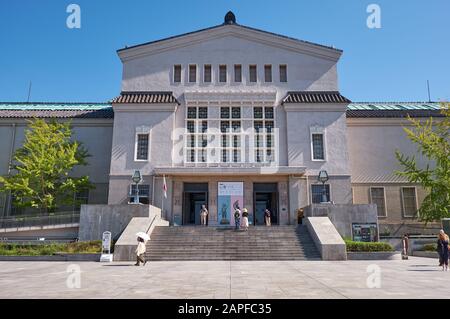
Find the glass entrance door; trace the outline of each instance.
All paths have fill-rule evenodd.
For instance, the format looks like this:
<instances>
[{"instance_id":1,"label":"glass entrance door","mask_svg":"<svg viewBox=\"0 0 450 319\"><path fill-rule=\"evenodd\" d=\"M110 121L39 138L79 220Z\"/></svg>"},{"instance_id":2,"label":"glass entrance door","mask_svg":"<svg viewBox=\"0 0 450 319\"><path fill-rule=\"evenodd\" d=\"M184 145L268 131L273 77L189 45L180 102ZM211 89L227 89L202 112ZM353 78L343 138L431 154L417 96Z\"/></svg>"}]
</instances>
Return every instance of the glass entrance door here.
<instances>
[{"instance_id":1,"label":"glass entrance door","mask_svg":"<svg viewBox=\"0 0 450 319\"><path fill-rule=\"evenodd\" d=\"M277 199L277 192L254 192L254 203L255 221L255 225L265 225L264 213L267 208L271 213L271 224L275 226L278 222Z\"/></svg>"},{"instance_id":2,"label":"glass entrance door","mask_svg":"<svg viewBox=\"0 0 450 319\"><path fill-rule=\"evenodd\" d=\"M183 219L183 225L201 225L200 215L201 205L207 205L207 193L203 192L184 192Z\"/></svg>"}]
</instances>

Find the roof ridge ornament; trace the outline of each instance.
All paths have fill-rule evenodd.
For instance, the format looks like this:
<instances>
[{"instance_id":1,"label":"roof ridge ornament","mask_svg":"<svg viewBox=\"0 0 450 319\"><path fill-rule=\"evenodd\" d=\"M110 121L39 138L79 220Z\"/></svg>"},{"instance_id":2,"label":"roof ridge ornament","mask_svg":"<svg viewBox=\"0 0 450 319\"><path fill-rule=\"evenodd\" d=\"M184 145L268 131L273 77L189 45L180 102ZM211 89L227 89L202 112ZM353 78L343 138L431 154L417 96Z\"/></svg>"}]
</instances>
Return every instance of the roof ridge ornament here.
<instances>
[{"instance_id":1,"label":"roof ridge ornament","mask_svg":"<svg viewBox=\"0 0 450 319\"><path fill-rule=\"evenodd\" d=\"M232 11L228 11L224 18L224 24L236 24L236 18L233 12Z\"/></svg>"}]
</instances>

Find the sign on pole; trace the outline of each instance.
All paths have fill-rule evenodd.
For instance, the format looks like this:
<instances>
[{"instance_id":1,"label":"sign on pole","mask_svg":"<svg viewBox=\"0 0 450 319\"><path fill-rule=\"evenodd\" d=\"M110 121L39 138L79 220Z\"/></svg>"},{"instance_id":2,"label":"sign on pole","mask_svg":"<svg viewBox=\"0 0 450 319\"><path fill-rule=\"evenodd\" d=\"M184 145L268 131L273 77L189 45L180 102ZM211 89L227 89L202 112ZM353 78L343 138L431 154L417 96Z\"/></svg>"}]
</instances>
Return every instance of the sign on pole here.
<instances>
[{"instance_id":1,"label":"sign on pole","mask_svg":"<svg viewBox=\"0 0 450 319\"><path fill-rule=\"evenodd\" d=\"M111 244L111 232L107 231L104 231L102 237L102 253L105 254L110 254Z\"/></svg>"}]
</instances>

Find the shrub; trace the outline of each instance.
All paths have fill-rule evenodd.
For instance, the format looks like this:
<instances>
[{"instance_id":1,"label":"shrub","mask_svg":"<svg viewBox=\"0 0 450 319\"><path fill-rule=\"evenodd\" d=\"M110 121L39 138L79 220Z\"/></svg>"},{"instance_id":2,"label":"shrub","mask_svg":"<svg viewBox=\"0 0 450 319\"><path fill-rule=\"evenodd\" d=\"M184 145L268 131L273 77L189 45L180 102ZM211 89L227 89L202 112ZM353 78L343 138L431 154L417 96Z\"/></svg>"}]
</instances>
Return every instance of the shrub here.
<instances>
[{"instance_id":1,"label":"shrub","mask_svg":"<svg viewBox=\"0 0 450 319\"><path fill-rule=\"evenodd\" d=\"M423 245L423 246L421 250L424 251L429 251L436 252L437 250L437 244L427 244Z\"/></svg>"},{"instance_id":2,"label":"shrub","mask_svg":"<svg viewBox=\"0 0 450 319\"><path fill-rule=\"evenodd\" d=\"M63 244L58 243L54 244L8 244L0 243L0 255L7 256L44 256L53 255L57 253L101 253L101 241L90 241L86 242L78 242Z\"/></svg>"},{"instance_id":3,"label":"shrub","mask_svg":"<svg viewBox=\"0 0 450 319\"><path fill-rule=\"evenodd\" d=\"M357 242L349 240L345 240L346 246L347 251L352 252L378 252L380 251L385 252L394 251L393 247L389 244L384 242Z\"/></svg>"}]
</instances>

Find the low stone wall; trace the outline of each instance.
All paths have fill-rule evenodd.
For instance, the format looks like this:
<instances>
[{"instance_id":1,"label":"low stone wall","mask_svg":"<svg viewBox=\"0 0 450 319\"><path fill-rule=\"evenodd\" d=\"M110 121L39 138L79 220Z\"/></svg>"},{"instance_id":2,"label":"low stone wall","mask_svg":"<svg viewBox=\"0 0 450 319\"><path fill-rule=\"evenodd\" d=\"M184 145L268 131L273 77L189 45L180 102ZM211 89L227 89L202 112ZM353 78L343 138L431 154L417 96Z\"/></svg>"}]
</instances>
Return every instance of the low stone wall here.
<instances>
[{"instance_id":1,"label":"low stone wall","mask_svg":"<svg viewBox=\"0 0 450 319\"><path fill-rule=\"evenodd\" d=\"M13 239L16 238L28 238L33 239L42 238L50 238L54 237L63 238L74 239L78 237L79 227L78 229L78 224L66 224L64 225L56 225L40 227L24 227L16 229L0 229L0 237L3 238Z\"/></svg>"},{"instance_id":2,"label":"low stone wall","mask_svg":"<svg viewBox=\"0 0 450 319\"><path fill-rule=\"evenodd\" d=\"M117 240L130 221L134 217L149 217L153 213L160 209L150 205L132 204L126 204L124 205L82 205L81 207L79 228L78 237L80 241L101 240L104 231L110 231L112 234L112 239Z\"/></svg>"},{"instance_id":3,"label":"low stone wall","mask_svg":"<svg viewBox=\"0 0 450 319\"><path fill-rule=\"evenodd\" d=\"M156 226L169 226L169 222L161 219L161 211L160 210L152 213L150 217L136 217L132 218L130 222L116 243L114 247L114 261L128 261L135 260L136 257L135 250L137 246L137 242L136 233L141 232L146 232L150 237L153 230Z\"/></svg>"},{"instance_id":4,"label":"low stone wall","mask_svg":"<svg viewBox=\"0 0 450 319\"><path fill-rule=\"evenodd\" d=\"M321 254L322 260L346 260L347 258L346 247L345 243L340 235L328 217L306 217L305 223L310 234L316 246Z\"/></svg>"},{"instance_id":5,"label":"low stone wall","mask_svg":"<svg viewBox=\"0 0 450 319\"><path fill-rule=\"evenodd\" d=\"M341 236L344 237L352 238L352 224L356 223L359 224L376 224L378 229L378 218L376 205L372 204L337 204L325 203L323 204L312 204L306 207L304 213L306 217L328 217L331 221Z\"/></svg>"},{"instance_id":6,"label":"low stone wall","mask_svg":"<svg viewBox=\"0 0 450 319\"><path fill-rule=\"evenodd\" d=\"M437 252L427 251L413 251L412 254L412 256L419 257L431 258L438 259L439 257Z\"/></svg>"},{"instance_id":7,"label":"low stone wall","mask_svg":"<svg viewBox=\"0 0 450 319\"><path fill-rule=\"evenodd\" d=\"M61 262L70 261L75 261L79 262L86 261L99 261L101 254L59 254L61 255L38 256L0 256L0 261L35 261L33 262L40 261L57 261Z\"/></svg>"},{"instance_id":8,"label":"low stone wall","mask_svg":"<svg viewBox=\"0 0 450 319\"><path fill-rule=\"evenodd\" d=\"M393 251L395 252L347 252L347 259L350 260L401 260L401 252L397 251Z\"/></svg>"}]
</instances>

